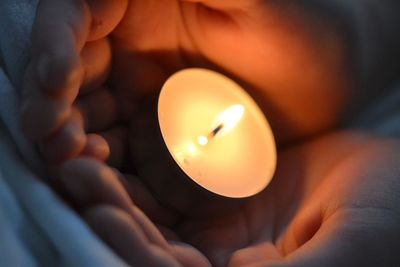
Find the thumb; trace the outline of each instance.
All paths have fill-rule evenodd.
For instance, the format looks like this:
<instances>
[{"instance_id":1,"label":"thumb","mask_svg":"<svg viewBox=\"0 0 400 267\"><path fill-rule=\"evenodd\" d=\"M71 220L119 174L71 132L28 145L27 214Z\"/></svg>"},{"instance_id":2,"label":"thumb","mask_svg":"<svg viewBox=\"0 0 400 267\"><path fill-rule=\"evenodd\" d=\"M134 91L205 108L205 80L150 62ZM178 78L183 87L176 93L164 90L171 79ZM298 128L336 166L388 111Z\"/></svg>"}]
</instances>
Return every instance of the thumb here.
<instances>
[{"instance_id":1,"label":"thumb","mask_svg":"<svg viewBox=\"0 0 400 267\"><path fill-rule=\"evenodd\" d=\"M326 267L367 266L399 266L399 260L395 258L397 255L393 250L399 246L399 232L396 228L397 222L390 212L373 208L348 208L337 212L323 222L316 234L307 242L296 250L282 259L265 264L251 266L286 267L318 267L322 266Z\"/></svg>"}]
</instances>

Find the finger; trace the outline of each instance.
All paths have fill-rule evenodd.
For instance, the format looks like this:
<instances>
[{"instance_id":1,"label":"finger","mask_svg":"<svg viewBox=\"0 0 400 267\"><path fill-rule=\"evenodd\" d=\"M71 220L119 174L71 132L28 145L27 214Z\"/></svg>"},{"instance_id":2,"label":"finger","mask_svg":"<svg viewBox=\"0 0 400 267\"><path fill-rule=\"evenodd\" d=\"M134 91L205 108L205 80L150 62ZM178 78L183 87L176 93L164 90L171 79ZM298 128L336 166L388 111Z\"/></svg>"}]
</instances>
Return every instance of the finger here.
<instances>
[{"instance_id":1,"label":"finger","mask_svg":"<svg viewBox=\"0 0 400 267\"><path fill-rule=\"evenodd\" d=\"M101 135L106 141L109 146L110 150L110 154L106 164L116 168L122 168L125 163L128 151L126 144L128 143L128 130L124 127L118 126L114 128L105 132L101 133ZM133 167L135 166L130 166Z\"/></svg>"},{"instance_id":2,"label":"finger","mask_svg":"<svg viewBox=\"0 0 400 267\"><path fill-rule=\"evenodd\" d=\"M82 63L84 72L83 77L83 81L80 90L79 94L85 94L103 85L107 78L110 70L111 64L111 49L109 41L107 38L103 38L96 41L86 43L86 44L81 53Z\"/></svg>"},{"instance_id":3,"label":"finger","mask_svg":"<svg viewBox=\"0 0 400 267\"><path fill-rule=\"evenodd\" d=\"M84 0L42 0L39 5L35 22L33 27L32 38L32 69L35 73L34 77L38 80L38 85L43 89L50 93L60 95L76 95L79 85L81 77L80 51L83 47L86 41L89 29L90 21L90 11Z\"/></svg>"},{"instance_id":4,"label":"finger","mask_svg":"<svg viewBox=\"0 0 400 267\"><path fill-rule=\"evenodd\" d=\"M96 159L101 161L105 161L109 157L110 151L109 147L106 140L104 138L97 134L88 134L87 136L87 140L86 145L83 150L81 154L83 156L84 156Z\"/></svg>"},{"instance_id":5,"label":"finger","mask_svg":"<svg viewBox=\"0 0 400 267\"><path fill-rule=\"evenodd\" d=\"M78 92L82 74L79 52L85 41L90 21L89 11L84 1L60 0L44 0L39 2L36 18L32 31L31 59L26 70L22 87L22 126L27 137L33 141L39 141L49 136L62 125L69 116L70 109L69 105L73 102Z\"/></svg>"},{"instance_id":6,"label":"finger","mask_svg":"<svg viewBox=\"0 0 400 267\"><path fill-rule=\"evenodd\" d=\"M58 99L50 97L40 90L37 87L34 80L29 78L26 75L23 87L30 89L23 92L21 103L21 122L22 130L27 137L32 141L37 141L42 140L51 135L59 129L71 115L71 104L64 99Z\"/></svg>"},{"instance_id":7,"label":"finger","mask_svg":"<svg viewBox=\"0 0 400 267\"><path fill-rule=\"evenodd\" d=\"M328 267L343 266L396 266L392 264L396 261L393 251L393 247L398 247L399 243L398 235L393 235L396 231L398 220L393 220L387 211L379 211L376 209L367 210L367 217L364 209L352 208L336 212L324 221L320 228L312 238L298 249L281 260L274 261L269 264L260 263L250 266L287 267L311 267L324 266Z\"/></svg>"},{"instance_id":8,"label":"finger","mask_svg":"<svg viewBox=\"0 0 400 267\"><path fill-rule=\"evenodd\" d=\"M124 210L131 215L134 220L138 223L149 240L153 243L165 249L169 249L167 243L160 233L145 215L136 207L133 204L114 171L100 162L94 160L81 158L69 161L61 167L61 176L60 181L64 186L66 192L69 196L74 204L82 209L86 209L92 206L104 204L114 206Z\"/></svg>"},{"instance_id":9,"label":"finger","mask_svg":"<svg viewBox=\"0 0 400 267\"><path fill-rule=\"evenodd\" d=\"M150 217L152 221L164 225L171 226L177 223L178 217L176 213L166 207L163 207L152 195L147 188L138 177L131 175L125 175L124 178L121 174L120 179L121 181L127 191L129 195L140 209L144 211L146 215Z\"/></svg>"},{"instance_id":10,"label":"finger","mask_svg":"<svg viewBox=\"0 0 400 267\"><path fill-rule=\"evenodd\" d=\"M88 0L92 16L92 21L89 34L88 41L98 40L110 34L119 23L122 19L125 13L128 6L128 0L115 0L111 1L107 0Z\"/></svg>"},{"instance_id":11,"label":"finger","mask_svg":"<svg viewBox=\"0 0 400 267\"><path fill-rule=\"evenodd\" d=\"M95 205L103 204L112 205L120 208L129 211L133 204L125 190L120 183L114 172L102 163L92 159L86 158L79 158L67 162L62 165L60 171L60 177L59 181L66 190L72 202L75 203L83 209Z\"/></svg>"},{"instance_id":12,"label":"finger","mask_svg":"<svg viewBox=\"0 0 400 267\"><path fill-rule=\"evenodd\" d=\"M84 217L93 230L122 258L129 264L132 266L161 266L176 267L180 266L167 252L150 242L137 223L130 215L123 211L114 207L101 206L90 209L84 213Z\"/></svg>"},{"instance_id":13,"label":"finger","mask_svg":"<svg viewBox=\"0 0 400 267\"><path fill-rule=\"evenodd\" d=\"M85 96L80 97L76 102L77 107L81 112L85 122L85 129L89 132L96 132L100 131L105 130L115 124L117 120L118 113L116 101L107 88L101 87L96 90Z\"/></svg>"},{"instance_id":14,"label":"finger","mask_svg":"<svg viewBox=\"0 0 400 267\"><path fill-rule=\"evenodd\" d=\"M172 253L175 257L183 266L198 267L211 267L211 263L196 249L193 247L183 243L178 242L174 242L170 244L172 249Z\"/></svg>"},{"instance_id":15,"label":"finger","mask_svg":"<svg viewBox=\"0 0 400 267\"><path fill-rule=\"evenodd\" d=\"M43 142L40 147L42 153L44 157L49 163L56 164L71 158L75 157L81 153L85 146L86 141L86 137L85 133L83 129L83 120L79 112L75 108L72 112L70 117L64 125L52 136Z\"/></svg>"},{"instance_id":16,"label":"finger","mask_svg":"<svg viewBox=\"0 0 400 267\"><path fill-rule=\"evenodd\" d=\"M259 244L238 250L233 253L228 262L227 267L236 267L249 266L253 264L259 264L261 263L266 265L267 263L279 261L283 258L282 257L277 249L273 243L269 242L265 242L260 244Z\"/></svg>"}]
</instances>

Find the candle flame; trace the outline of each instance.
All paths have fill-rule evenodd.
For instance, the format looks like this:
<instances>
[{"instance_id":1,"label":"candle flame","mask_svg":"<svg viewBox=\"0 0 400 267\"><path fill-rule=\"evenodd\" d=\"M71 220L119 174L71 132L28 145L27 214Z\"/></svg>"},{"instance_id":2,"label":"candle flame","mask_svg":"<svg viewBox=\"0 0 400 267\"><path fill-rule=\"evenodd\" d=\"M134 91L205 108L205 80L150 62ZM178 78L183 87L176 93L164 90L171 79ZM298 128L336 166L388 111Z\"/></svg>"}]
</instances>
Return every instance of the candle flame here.
<instances>
[{"instance_id":1,"label":"candle flame","mask_svg":"<svg viewBox=\"0 0 400 267\"><path fill-rule=\"evenodd\" d=\"M202 146L206 146L212 138L213 139L216 135L220 135L226 133L232 130L236 126L243 116L244 112L244 106L239 104L231 106L225 110L221 114L220 113L213 124L216 125L210 133L206 136L203 135L198 137L197 140L198 144Z\"/></svg>"},{"instance_id":2,"label":"candle flame","mask_svg":"<svg viewBox=\"0 0 400 267\"><path fill-rule=\"evenodd\" d=\"M216 123L217 127L216 128L220 126L221 124L224 128L220 130L224 132L226 132L224 133L231 131L238 123L241 119L244 113L244 106L239 104L238 104L231 106L221 113L217 118Z\"/></svg>"}]
</instances>

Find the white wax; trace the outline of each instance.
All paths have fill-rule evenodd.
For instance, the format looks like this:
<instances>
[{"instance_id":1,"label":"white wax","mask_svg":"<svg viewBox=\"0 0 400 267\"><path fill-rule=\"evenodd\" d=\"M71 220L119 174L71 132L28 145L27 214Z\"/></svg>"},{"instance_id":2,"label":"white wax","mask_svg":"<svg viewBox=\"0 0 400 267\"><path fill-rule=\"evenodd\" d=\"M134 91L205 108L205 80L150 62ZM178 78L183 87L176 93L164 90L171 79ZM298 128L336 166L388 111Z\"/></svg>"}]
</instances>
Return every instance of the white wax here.
<instances>
[{"instance_id":1,"label":"white wax","mask_svg":"<svg viewBox=\"0 0 400 267\"><path fill-rule=\"evenodd\" d=\"M237 84L223 75L205 69L187 69L174 74L164 85L159 97L158 108L158 115L161 133L168 149L175 161L188 177L207 190L226 197L239 198L247 197L256 194L265 188L272 179L276 166L276 147L272 131L264 115L252 98Z\"/></svg>"}]
</instances>

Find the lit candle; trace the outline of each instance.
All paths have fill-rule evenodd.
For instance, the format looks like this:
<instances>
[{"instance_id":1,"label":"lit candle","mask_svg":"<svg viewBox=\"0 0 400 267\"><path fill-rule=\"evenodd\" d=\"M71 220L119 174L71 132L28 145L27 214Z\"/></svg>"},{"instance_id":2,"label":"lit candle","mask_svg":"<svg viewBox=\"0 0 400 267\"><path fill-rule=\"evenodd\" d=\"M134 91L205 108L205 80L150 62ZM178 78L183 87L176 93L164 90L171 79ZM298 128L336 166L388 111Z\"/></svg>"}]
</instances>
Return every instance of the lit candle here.
<instances>
[{"instance_id":1,"label":"lit candle","mask_svg":"<svg viewBox=\"0 0 400 267\"><path fill-rule=\"evenodd\" d=\"M252 196L263 190L272 179L276 165L276 148L274 138L270 127L264 115L253 99L237 84L223 75L205 69L188 69L176 73L167 80L162 89L158 101L158 121L162 137L169 152L180 169L192 180L204 189L224 197L241 198Z\"/></svg>"},{"instance_id":2,"label":"lit candle","mask_svg":"<svg viewBox=\"0 0 400 267\"><path fill-rule=\"evenodd\" d=\"M265 117L253 99L237 84L223 75L208 70L198 69L187 69L174 74L165 83L160 93L141 104L132 118L130 136L130 154L136 171L156 199L166 206L186 216L202 218L228 213L236 209L251 196L256 194L265 188L271 180L276 166L276 149L273 134Z\"/></svg>"}]
</instances>

